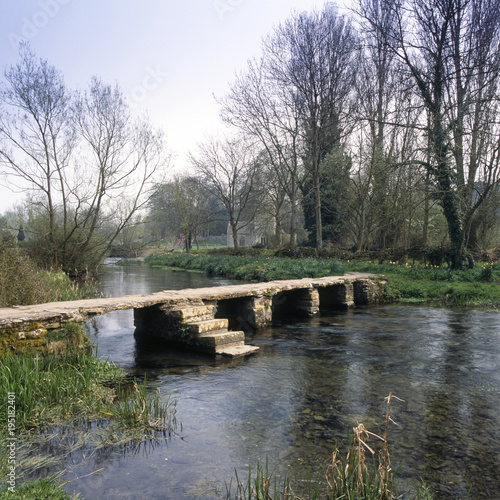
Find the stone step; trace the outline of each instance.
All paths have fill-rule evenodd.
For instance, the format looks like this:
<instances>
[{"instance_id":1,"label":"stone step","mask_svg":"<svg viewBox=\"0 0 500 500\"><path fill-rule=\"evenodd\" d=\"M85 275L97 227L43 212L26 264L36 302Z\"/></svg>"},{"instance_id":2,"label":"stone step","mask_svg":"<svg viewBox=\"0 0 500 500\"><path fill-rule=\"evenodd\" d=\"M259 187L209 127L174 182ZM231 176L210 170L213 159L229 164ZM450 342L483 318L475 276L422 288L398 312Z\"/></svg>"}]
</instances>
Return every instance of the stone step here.
<instances>
[{"instance_id":1,"label":"stone step","mask_svg":"<svg viewBox=\"0 0 500 500\"><path fill-rule=\"evenodd\" d=\"M214 315L214 310L215 306L211 305L200 305L202 306L182 307L184 308L175 309L170 312L170 315L177 320L182 323L191 323L213 319Z\"/></svg>"},{"instance_id":2,"label":"stone step","mask_svg":"<svg viewBox=\"0 0 500 500\"><path fill-rule=\"evenodd\" d=\"M216 348L216 347L228 344L243 343L245 338L244 332L240 331L219 331L217 332L206 333L201 335L196 338L196 342L200 345Z\"/></svg>"},{"instance_id":3,"label":"stone step","mask_svg":"<svg viewBox=\"0 0 500 500\"><path fill-rule=\"evenodd\" d=\"M245 356L257 352L259 349L259 347L246 344L243 343L231 344L221 346L216 349L215 354L233 358Z\"/></svg>"},{"instance_id":4,"label":"stone step","mask_svg":"<svg viewBox=\"0 0 500 500\"><path fill-rule=\"evenodd\" d=\"M228 325L228 319L213 319L195 322L185 323L191 333L199 335L213 331L227 331Z\"/></svg>"}]
</instances>

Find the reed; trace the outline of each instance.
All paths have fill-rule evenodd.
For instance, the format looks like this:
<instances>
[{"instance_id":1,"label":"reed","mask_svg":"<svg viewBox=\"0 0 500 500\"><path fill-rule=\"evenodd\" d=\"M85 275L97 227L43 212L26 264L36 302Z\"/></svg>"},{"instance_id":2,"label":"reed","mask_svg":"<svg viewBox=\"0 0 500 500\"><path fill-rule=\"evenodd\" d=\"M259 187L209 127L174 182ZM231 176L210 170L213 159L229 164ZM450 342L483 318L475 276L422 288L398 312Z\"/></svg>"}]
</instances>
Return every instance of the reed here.
<instances>
[{"instance_id":1,"label":"reed","mask_svg":"<svg viewBox=\"0 0 500 500\"><path fill-rule=\"evenodd\" d=\"M387 403L385 432L383 437L371 432L361 423L354 427L349 450L344 460L337 449L333 452L332 459L325 477L328 488L328 492L332 498L360 498L374 500L387 500L395 498L394 489L394 482L395 472L392 468L389 447L389 422L395 423L390 416L391 399L399 399L390 393L386 399ZM372 467L368 466L366 455L367 450L374 458L377 454L367 442L371 436L383 442L383 446L378 456L378 466L374 459Z\"/></svg>"},{"instance_id":2,"label":"reed","mask_svg":"<svg viewBox=\"0 0 500 500\"><path fill-rule=\"evenodd\" d=\"M298 485L295 489L288 478L278 480L277 475L269 472L267 459L265 467L258 464L253 478L251 468L245 482L241 481L236 473L236 485L233 492L231 485L226 486L226 500L317 500L321 499L336 500L342 499L373 500L392 500L399 497L396 491L395 478L397 471L392 468L389 446L389 427L393 420L390 415L392 399L402 401L391 393L385 399L387 405L384 436L380 436L371 432L361 423L354 427L347 454L344 458L338 448L333 451L331 459L320 478L315 480L309 476L304 486ZM411 497L420 500L432 500L431 494L423 483L420 489ZM382 447L378 453L367 443L372 436L382 442ZM367 458L367 454L372 457L372 461Z\"/></svg>"},{"instance_id":3,"label":"reed","mask_svg":"<svg viewBox=\"0 0 500 500\"><path fill-rule=\"evenodd\" d=\"M159 388L153 393L149 392L145 382L141 384L134 382L131 391L124 400L113 404L109 409L110 416L123 428L132 429L139 429L149 431L161 431L166 430L171 435L176 425L175 410L176 402L169 398L165 401L162 400Z\"/></svg>"},{"instance_id":4,"label":"reed","mask_svg":"<svg viewBox=\"0 0 500 500\"><path fill-rule=\"evenodd\" d=\"M46 352L29 352L5 355L0 364L0 392L15 395L15 420L18 445L16 458L17 474L25 479L15 498L45 498L65 500L76 497L66 494L57 480L64 471L64 459L71 456L78 449L107 447L136 448L142 444L154 443L173 434L176 424L176 402L169 399L163 400L158 389L154 391L149 390L145 381L140 383L127 377L122 370L108 362L97 359L83 326L74 324L47 336ZM0 430L0 480L4 480L7 475L6 463L1 457L6 457L7 431L6 426ZM87 432L74 431L75 439L66 443L58 431L74 424L92 429ZM45 480L31 481L27 480L40 471L60 466L62 470ZM58 455L40 453L40 447L51 440L56 435ZM8 397L0 400L0 414L8 415ZM0 500L8 493L0 489Z\"/></svg>"},{"instance_id":5,"label":"reed","mask_svg":"<svg viewBox=\"0 0 500 500\"><path fill-rule=\"evenodd\" d=\"M236 489L233 494L231 484L226 486L226 498L238 500L291 500L296 498L294 495L288 478L279 481L276 475L269 472L268 464L268 460L266 457L266 463L264 467L258 462L256 468L255 477L252 479L252 471L250 466L246 483L240 481L237 472L235 473L236 481Z\"/></svg>"},{"instance_id":6,"label":"reed","mask_svg":"<svg viewBox=\"0 0 500 500\"><path fill-rule=\"evenodd\" d=\"M111 367L98 362L89 352L79 352L75 349L69 349L61 353L53 353L44 355L28 354L14 355L8 354L4 357L0 366L0 384L4 393L10 392L15 394L17 413L17 425L25 429L63 421L68 418L94 414L111 398L111 391L99 383L104 377L118 376L118 372ZM1 406L5 403L0 402L0 411L5 411Z\"/></svg>"}]
</instances>

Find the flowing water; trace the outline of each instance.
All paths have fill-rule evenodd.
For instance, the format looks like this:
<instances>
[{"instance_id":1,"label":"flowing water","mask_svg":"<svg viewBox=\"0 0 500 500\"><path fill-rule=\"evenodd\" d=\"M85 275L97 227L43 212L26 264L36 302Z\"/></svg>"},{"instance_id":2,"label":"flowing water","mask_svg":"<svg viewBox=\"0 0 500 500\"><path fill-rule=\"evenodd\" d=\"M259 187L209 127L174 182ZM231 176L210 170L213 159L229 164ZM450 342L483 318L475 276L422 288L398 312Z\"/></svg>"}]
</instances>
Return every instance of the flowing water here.
<instances>
[{"instance_id":1,"label":"flowing water","mask_svg":"<svg viewBox=\"0 0 500 500\"><path fill-rule=\"evenodd\" d=\"M222 361L159 347L145 350L134 343L133 311L117 311L91 320L87 326L100 356L110 359L138 377L146 376L151 387L177 399L178 436L154 444L98 451L82 466L67 474L69 491L79 491L85 499L216 499L222 496L237 470L240 478L246 478L249 466L268 460L270 470L297 480L306 479L309 468L319 473L336 445L346 445L350 431L359 421L372 431L383 435L385 423L385 397L391 392L405 402L392 401L391 414L400 427L392 426L390 436L395 466L404 461L397 476L402 494L416 487L423 476L435 498L500 498L500 313L492 312L394 305L360 308L318 316L311 320L278 324L247 336L247 342L260 346L260 352L244 359ZM102 290L108 295L147 293L168 289L228 284L228 280L207 278L201 273L165 271L138 264L125 267L111 266Z\"/></svg>"}]
</instances>

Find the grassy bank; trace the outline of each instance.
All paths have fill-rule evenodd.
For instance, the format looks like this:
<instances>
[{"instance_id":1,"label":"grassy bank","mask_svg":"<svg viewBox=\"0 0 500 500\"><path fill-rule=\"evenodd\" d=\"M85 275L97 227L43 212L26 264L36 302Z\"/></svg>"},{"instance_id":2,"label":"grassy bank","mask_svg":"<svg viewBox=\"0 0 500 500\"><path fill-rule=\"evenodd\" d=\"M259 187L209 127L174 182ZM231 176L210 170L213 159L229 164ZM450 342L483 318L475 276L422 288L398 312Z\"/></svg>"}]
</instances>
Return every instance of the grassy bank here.
<instances>
[{"instance_id":1,"label":"grassy bank","mask_svg":"<svg viewBox=\"0 0 500 500\"><path fill-rule=\"evenodd\" d=\"M173 433L175 426L175 402L161 399L159 392L151 392L144 382L138 382L127 377L123 371L109 362L97 359L83 327L79 325L69 325L64 329L52 334L44 352L31 352L5 355L0 364L0 391L6 396L0 400L0 414L7 424L0 429L0 470L3 484L8 486L0 491L0 498L69 498L52 478L31 483L28 478L50 466L64 465L64 455L89 446L100 447L167 437ZM40 444L52 434L58 435L60 426L74 429L77 440L65 449L62 443L58 457L40 454ZM15 494L8 490L9 465L7 459L12 438L16 442L15 471L16 479ZM100 424L90 432L82 432L80 428L88 428L92 422Z\"/></svg>"},{"instance_id":2,"label":"grassy bank","mask_svg":"<svg viewBox=\"0 0 500 500\"><path fill-rule=\"evenodd\" d=\"M384 297L387 302L438 302L442 304L496 308L500 308L500 263L479 263L472 269L457 271L445 266L433 266L407 263L401 264L390 262L380 264L368 261L356 262L328 259L275 257L268 251L264 250L260 255L244 256L212 255L208 253L192 254L173 253L169 254L156 253L148 256L145 261L152 266L169 266L204 271L211 275L223 276L250 281L268 281L273 280L342 275L352 272L367 272L386 279L387 283L384 287Z\"/></svg>"},{"instance_id":3,"label":"grassy bank","mask_svg":"<svg viewBox=\"0 0 500 500\"><path fill-rule=\"evenodd\" d=\"M22 250L14 246L8 246L5 242L0 242L0 307L7 307L15 305L27 305L40 303L81 299L95 296L97 289L93 283L78 283L71 281L63 271L50 271L42 270L31 261Z\"/></svg>"},{"instance_id":4,"label":"grassy bank","mask_svg":"<svg viewBox=\"0 0 500 500\"><path fill-rule=\"evenodd\" d=\"M176 253L168 254L154 253L145 258L146 263L152 266L169 266L192 270L199 270L215 276L226 276L231 278L252 281L268 281L282 279L297 279L307 277L316 277L332 275L341 275L345 273L345 264L339 261L329 259L325 260L308 258L304 259L294 259L275 257L266 254L244 257L238 256L212 255L208 253L192 254Z\"/></svg>"}]
</instances>

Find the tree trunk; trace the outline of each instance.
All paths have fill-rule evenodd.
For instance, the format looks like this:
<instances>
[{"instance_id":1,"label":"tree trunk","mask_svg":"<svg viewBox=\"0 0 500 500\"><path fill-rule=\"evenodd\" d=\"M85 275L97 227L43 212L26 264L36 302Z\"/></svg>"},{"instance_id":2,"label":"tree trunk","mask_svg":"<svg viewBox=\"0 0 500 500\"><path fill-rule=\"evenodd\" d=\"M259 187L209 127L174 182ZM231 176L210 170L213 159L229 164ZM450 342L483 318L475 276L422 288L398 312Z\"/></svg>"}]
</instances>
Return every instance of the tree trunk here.
<instances>
[{"instance_id":1,"label":"tree trunk","mask_svg":"<svg viewBox=\"0 0 500 500\"><path fill-rule=\"evenodd\" d=\"M429 201L430 183L430 176L428 172L427 172L425 180L425 190L424 197L425 195L424 204L423 224L422 235L422 243L425 248L428 243L428 231L429 223L430 205Z\"/></svg>"},{"instance_id":2,"label":"tree trunk","mask_svg":"<svg viewBox=\"0 0 500 500\"><path fill-rule=\"evenodd\" d=\"M231 223L232 232L233 242L233 246L236 250L237 249L239 248L238 235L237 224L232 222Z\"/></svg>"},{"instance_id":3,"label":"tree trunk","mask_svg":"<svg viewBox=\"0 0 500 500\"><path fill-rule=\"evenodd\" d=\"M316 236L316 249L319 250L323 248L323 234L322 230L321 207L320 177L319 174L319 159L315 159L315 163L313 177L313 182L315 210Z\"/></svg>"},{"instance_id":4,"label":"tree trunk","mask_svg":"<svg viewBox=\"0 0 500 500\"><path fill-rule=\"evenodd\" d=\"M291 207L290 230L290 241L289 245L291 249L295 248L295 247L297 243L296 220L297 216L296 215L297 209L295 201L295 199L291 199Z\"/></svg>"},{"instance_id":5,"label":"tree trunk","mask_svg":"<svg viewBox=\"0 0 500 500\"><path fill-rule=\"evenodd\" d=\"M435 116L432 136L433 144L433 148L436 155L437 165L437 171L436 175L438 183L440 201L447 223L449 236L452 246L452 255L451 264L454 269L462 269L466 260L465 249L465 240L462 221L460 215L460 206L458 196L452 185L452 174L448 163L447 152L447 148L445 140L445 134L439 117Z\"/></svg>"}]
</instances>

